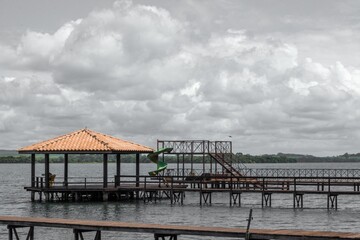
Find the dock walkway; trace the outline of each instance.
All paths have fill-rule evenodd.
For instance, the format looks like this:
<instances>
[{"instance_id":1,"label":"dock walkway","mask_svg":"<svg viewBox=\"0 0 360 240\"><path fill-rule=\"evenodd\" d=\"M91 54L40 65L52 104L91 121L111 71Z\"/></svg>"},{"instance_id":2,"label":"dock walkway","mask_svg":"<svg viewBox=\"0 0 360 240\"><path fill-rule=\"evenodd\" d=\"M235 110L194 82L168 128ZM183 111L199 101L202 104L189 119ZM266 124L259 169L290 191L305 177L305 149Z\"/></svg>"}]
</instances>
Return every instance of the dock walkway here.
<instances>
[{"instance_id":1,"label":"dock walkway","mask_svg":"<svg viewBox=\"0 0 360 240\"><path fill-rule=\"evenodd\" d=\"M236 228L210 227L171 225L150 224L142 223L121 222L107 221L78 220L72 219L44 218L21 217L12 216L0 216L0 224L6 224L9 231L9 240L18 239L17 228L30 227L26 240L34 240L34 227L66 228L73 229L74 240L83 239L82 233L95 231L94 240L101 240L101 231L132 232L153 234L155 239L163 239L176 240L179 235L195 235L202 236L225 237L237 238L241 239L246 237L246 229ZM331 232L321 231L286 230L252 229L250 229L249 239L274 239L303 240L343 240L356 239L360 240L360 233Z\"/></svg>"},{"instance_id":2,"label":"dock walkway","mask_svg":"<svg viewBox=\"0 0 360 240\"><path fill-rule=\"evenodd\" d=\"M44 195L44 201L116 201L132 199L142 199L145 201L156 201L156 199L169 199L171 203L179 203L183 204L186 192L195 192L199 193L200 204L211 204L211 197L213 193L222 193L229 196L230 206L236 205L241 206L241 194L256 193L261 195L261 203L262 207L272 207L272 195L277 194L287 194L293 196L293 208L303 208L303 200L305 195L320 195L324 196L327 209L338 209L338 196L344 196L349 195L356 196L360 196L360 177L247 177L234 177L223 175L223 177L199 176L159 176L155 177L149 176L143 176L125 175L123 176L116 176L112 182L108 182L106 188L103 187L102 183L86 180L82 182L67 182L65 185L61 180L56 182L50 187L45 186L43 178L37 178L33 187L25 187L26 190L31 192L31 200L35 202L35 197L38 196L38 200L42 201Z\"/></svg>"}]
</instances>

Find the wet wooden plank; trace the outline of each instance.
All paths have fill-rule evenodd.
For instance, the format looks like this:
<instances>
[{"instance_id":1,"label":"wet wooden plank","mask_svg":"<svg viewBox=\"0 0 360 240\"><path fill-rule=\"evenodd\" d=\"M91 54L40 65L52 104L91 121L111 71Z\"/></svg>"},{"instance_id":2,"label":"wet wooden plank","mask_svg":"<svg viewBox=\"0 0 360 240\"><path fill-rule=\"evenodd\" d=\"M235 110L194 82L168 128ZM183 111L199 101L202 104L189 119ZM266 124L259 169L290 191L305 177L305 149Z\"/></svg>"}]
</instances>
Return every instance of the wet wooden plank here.
<instances>
[{"instance_id":1,"label":"wet wooden plank","mask_svg":"<svg viewBox=\"0 0 360 240\"><path fill-rule=\"evenodd\" d=\"M45 218L20 217L13 216L0 216L0 223L3 224L15 226L34 226L60 228L66 228L99 231L109 231L136 232L165 234L188 235L216 236L221 237L231 237L242 238L246 235L246 230L241 228L206 227L198 226L166 225L156 224L138 223L126 222L104 221L83 220L73 219ZM333 232L321 231L286 230L256 229L250 229L251 236L255 239L284 239L295 240L300 239L304 240L331 239L337 240L356 239L360 239L360 233Z\"/></svg>"}]
</instances>

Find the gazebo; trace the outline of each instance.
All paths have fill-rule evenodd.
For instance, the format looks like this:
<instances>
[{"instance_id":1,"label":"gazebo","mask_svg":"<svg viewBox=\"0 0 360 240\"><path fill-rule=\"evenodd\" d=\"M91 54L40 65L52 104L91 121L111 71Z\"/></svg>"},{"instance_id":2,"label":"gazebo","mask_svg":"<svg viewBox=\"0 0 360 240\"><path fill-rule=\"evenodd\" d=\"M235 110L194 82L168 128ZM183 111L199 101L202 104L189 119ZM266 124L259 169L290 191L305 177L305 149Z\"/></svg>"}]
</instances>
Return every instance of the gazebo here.
<instances>
[{"instance_id":1,"label":"gazebo","mask_svg":"<svg viewBox=\"0 0 360 240\"><path fill-rule=\"evenodd\" d=\"M50 173L50 163L49 159L50 154L64 154L64 177L63 186L68 187L68 180L69 154L103 154L103 176L102 189L105 190L108 186L108 154L116 154L116 175L120 176L121 160L121 154L136 154L135 174L136 176L136 186L139 186L140 172L140 154L152 153L153 149L139 144L124 140L108 135L93 131L86 128L63 135L22 148L17 151L21 154L31 154L31 188L27 188L32 192L31 198L33 202L35 193L40 191L45 193L51 188ZM45 163L44 176L45 180L44 185L40 190L36 185L35 165L36 154L44 154ZM104 194L102 199L107 200L107 194Z\"/></svg>"}]
</instances>

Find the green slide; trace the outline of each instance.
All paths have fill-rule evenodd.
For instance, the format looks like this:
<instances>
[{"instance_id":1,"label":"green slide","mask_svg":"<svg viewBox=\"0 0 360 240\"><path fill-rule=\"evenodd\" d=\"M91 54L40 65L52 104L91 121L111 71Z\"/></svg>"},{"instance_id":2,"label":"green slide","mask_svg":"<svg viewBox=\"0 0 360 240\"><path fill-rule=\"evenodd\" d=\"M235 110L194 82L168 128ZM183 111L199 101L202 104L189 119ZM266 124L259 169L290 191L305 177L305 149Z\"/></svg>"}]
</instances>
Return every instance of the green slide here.
<instances>
[{"instance_id":1,"label":"green slide","mask_svg":"<svg viewBox=\"0 0 360 240\"><path fill-rule=\"evenodd\" d=\"M162 153L169 153L174 149L172 148L162 148L154 152L147 155L147 158L151 160L153 163L157 164L157 169L154 171L149 172L150 177L151 176L155 176L159 174L157 173L164 171L167 167L167 163L163 162L164 161L159 161L158 156Z\"/></svg>"}]
</instances>

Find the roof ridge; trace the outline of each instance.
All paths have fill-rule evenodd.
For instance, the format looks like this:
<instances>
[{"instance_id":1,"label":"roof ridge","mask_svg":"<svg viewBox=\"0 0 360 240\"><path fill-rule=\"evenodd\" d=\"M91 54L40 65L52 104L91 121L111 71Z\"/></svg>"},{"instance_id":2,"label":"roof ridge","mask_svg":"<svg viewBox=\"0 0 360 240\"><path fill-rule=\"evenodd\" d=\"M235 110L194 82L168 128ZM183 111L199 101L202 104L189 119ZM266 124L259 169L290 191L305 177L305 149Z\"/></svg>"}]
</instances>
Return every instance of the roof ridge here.
<instances>
[{"instance_id":1,"label":"roof ridge","mask_svg":"<svg viewBox=\"0 0 360 240\"><path fill-rule=\"evenodd\" d=\"M92 132L97 134L101 134L97 132L96 132L86 128L87 129L84 129L86 133L90 135L92 137L97 141L104 145L104 146L110 150L114 150L112 149L108 146L109 144L97 138L98 137L94 134L92 134Z\"/></svg>"},{"instance_id":2,"label":"roof ridge","mask_svg":"<svg viewBox=\"0 0 360 240\"><path fill-rule=\"evenodd\" d=\"M91 131L101 135L103 135L110 138L123 141L124 142L125 142L136 145L136 146L145 147L151 149L150 147L146 146L136 143L134 143L134 142L122 139L109 135L102 133L101 133L94 131L91 130Z\"/></svg>"},{"instance_id":3,"label":"roof ridge","mask_svg":"<svg viewBox=\"0 0 360 240\"><path fill-rule=\"evenodd\" d=\"M33 145L37 145L39 144L40 146L36 148L39 149L40 149L55 143L64 139L68 137L73 135L78 134L82 131L86 129L80 129L80 130L62 135L49 140L46 140L40 143L36 144ZM43 143L45 144L40 144Z\"/></svg>"}]
</instances>

